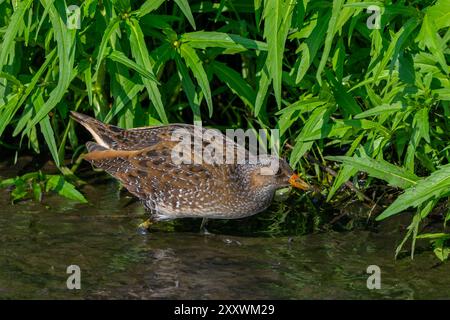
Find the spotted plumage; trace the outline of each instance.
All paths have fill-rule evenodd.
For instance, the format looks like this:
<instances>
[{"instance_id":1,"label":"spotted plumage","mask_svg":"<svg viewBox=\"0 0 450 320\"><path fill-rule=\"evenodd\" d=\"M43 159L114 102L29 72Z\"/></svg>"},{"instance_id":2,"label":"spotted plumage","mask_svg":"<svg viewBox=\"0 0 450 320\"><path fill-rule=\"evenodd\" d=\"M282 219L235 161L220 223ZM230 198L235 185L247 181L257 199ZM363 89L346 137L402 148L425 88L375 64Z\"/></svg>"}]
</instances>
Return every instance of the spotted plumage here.
<instances>
[{"instance_id":1,"label":"spotted plumage","mask_svg":"<svg viewBox=\"0 0 450 320\"><path fill-rule=\"evenodd\" d=\"M249 151L219 132L215 133L214 138L200 144L200 150L194 146L194 140L206 133L206 129L198 129L191 125L175 124L125 130L118 127L106 124L82 114L72 112L72 117L90 131L96 142L87 142L88 153L85 159L115 177L134 195L141 200L152 215L152 220L161 220L190 217L229 219L246 217L262 211L270 206L275 190L292 184L305 190L308 186L294 175L286 161L273 157L270 161L279 160L279 170L270 175L261 175L261 168L270 168L270 163L225 163L227 143L231 145L235 159L239 156L248 157ZM172 154L182 142L190 146L191 163L175 162ZM194 162L195 157L202 153L204 157L211 143L223 153L210 155L217 161ZM192 139L186 142L179 132L187 132Z\"/></svg>"}]
</instances>

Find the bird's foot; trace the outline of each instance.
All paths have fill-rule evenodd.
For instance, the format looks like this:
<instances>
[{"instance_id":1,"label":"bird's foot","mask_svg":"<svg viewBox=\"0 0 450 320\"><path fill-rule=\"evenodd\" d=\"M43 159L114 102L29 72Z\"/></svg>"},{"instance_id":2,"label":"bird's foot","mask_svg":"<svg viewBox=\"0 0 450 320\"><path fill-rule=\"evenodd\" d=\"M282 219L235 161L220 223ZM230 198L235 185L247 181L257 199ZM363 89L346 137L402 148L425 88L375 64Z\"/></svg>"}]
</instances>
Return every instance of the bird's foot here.
<instances>
[{"instance_id":1,"label":"bird's foot","mask_svg":"<svg viewBox=\"0 0 450 320\"><path fill-rule=\"evenodd\" d=\"M153 223L151 220L152 219L147 219L147 220L140 224L139 224L138 228L138 232L141 234L148 234L150 228Z\"/></svg>"},{"instance_id":2,"label":"bird's foot","mask_svg":"<svg viewBox=\"0 0 450 320\"><path fill-rule=\"evenodd\" d=\"M214 233L209 232L205 227L204 227L200 229L200 234L206 236L214 236Z\"/></svg>"}]
</instances>

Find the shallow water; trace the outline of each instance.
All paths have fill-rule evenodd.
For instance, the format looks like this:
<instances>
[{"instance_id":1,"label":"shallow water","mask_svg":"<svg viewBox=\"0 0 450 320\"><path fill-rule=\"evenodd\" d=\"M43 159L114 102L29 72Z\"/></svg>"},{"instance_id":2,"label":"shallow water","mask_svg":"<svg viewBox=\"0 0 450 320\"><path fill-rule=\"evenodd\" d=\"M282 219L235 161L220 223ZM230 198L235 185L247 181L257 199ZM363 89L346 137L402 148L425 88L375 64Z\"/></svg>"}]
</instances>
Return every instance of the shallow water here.
<instances>
[{"instance_id":1,"label":"shallow water","mask_svg":"<svg viewBox=\"0 0 450 320\"><path fill-rule=\"evenodd\" d=\"M329 298L350 299L377 298L415 299L450 298L450 276L447 264L439 265L430 250L417 253L414 262L407 258L394 261L393 252L400 235L396 228L381 228L381 232L358 231L341 233L329 232L290 238L250 237L218 235L206 236L190 232L155 231L147 235L138 234L136 227L142 220L143 210L139 203L128 205L129 199L119 196L114 182L84 187L90 204L78 204L55 195L46 196L42 204L27 200L11 206L7 190L0 190L0 298L15 298L38 299L46 298L93 299L123 298L138 299L323 299ZM66 285L66 267L73 264L81 267L81 290L67 290ZM370 265L378 265L381 269L381 290L368 290L366 284L368 275L365 269Z\"/></svg>"}]
</instances>

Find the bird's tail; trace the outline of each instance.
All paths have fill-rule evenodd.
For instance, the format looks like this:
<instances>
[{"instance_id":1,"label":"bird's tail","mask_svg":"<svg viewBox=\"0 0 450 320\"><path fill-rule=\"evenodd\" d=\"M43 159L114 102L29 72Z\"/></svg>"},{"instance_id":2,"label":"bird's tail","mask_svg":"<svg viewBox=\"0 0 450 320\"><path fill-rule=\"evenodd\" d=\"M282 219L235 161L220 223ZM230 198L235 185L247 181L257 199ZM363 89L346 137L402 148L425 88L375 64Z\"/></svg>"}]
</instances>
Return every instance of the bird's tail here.
<instances>
[{"instance_id":1,"label":"bird's tail","mask_svg":"<svg viewBox=\"0 0 450 320\"><path fill-rule=\"evenodd\" d=\"M116 142L115 136L121 133L124 130L115 126L105 124L100 121L95 119L91 117L77 112L71 111L71 117L77 122L84 126L91 134L95 140L97 145L100 147L108 149L114 149ZM90 145L93 148L98 148L93 144ZM89 152L94 150L90 150L89 145L88 147Z\"/></svg>"}]
</instances>

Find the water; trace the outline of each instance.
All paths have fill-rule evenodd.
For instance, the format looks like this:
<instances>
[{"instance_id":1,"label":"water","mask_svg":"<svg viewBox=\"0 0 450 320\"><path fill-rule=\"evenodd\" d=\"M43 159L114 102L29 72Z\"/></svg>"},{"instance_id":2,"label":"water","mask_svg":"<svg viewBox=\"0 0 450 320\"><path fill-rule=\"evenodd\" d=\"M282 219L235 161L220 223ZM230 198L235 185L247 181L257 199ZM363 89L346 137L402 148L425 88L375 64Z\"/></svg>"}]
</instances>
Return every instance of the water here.
<instances>
[{"instance_id":1,"label":"water","mask_svg":"<svg viewBox=\"0 0 450 320\"><path fill-rule=\"evenodd\" d=\"M218 234L210 236L201 235L196 232L156 231L148 235L138 234L136 227L142 220L143 210L139 203L128 205L129 199L119 196L115 183L87 185L84 190L91 204L78 204L55 195L47 196L42 203L26 201L11 206L7 190L0 190L0 298L50 299L99 299L118 298L141 299L322 299L330 298L349 299L379 298L412 299L450 298L450 277L447 264L438 264L431 251L418 252L413 262L409 258L393 261L394 249L401 235L394 225L382 227L380 232L356 231L342 233L328 232L291 238L249 237ZM66 285L66 268L74 263L81 268L81 290L67 290ZM367 276L366 267L375 264L381 268L381 290L369 290L366 286Z\"/></svg>"}]
</instances>

